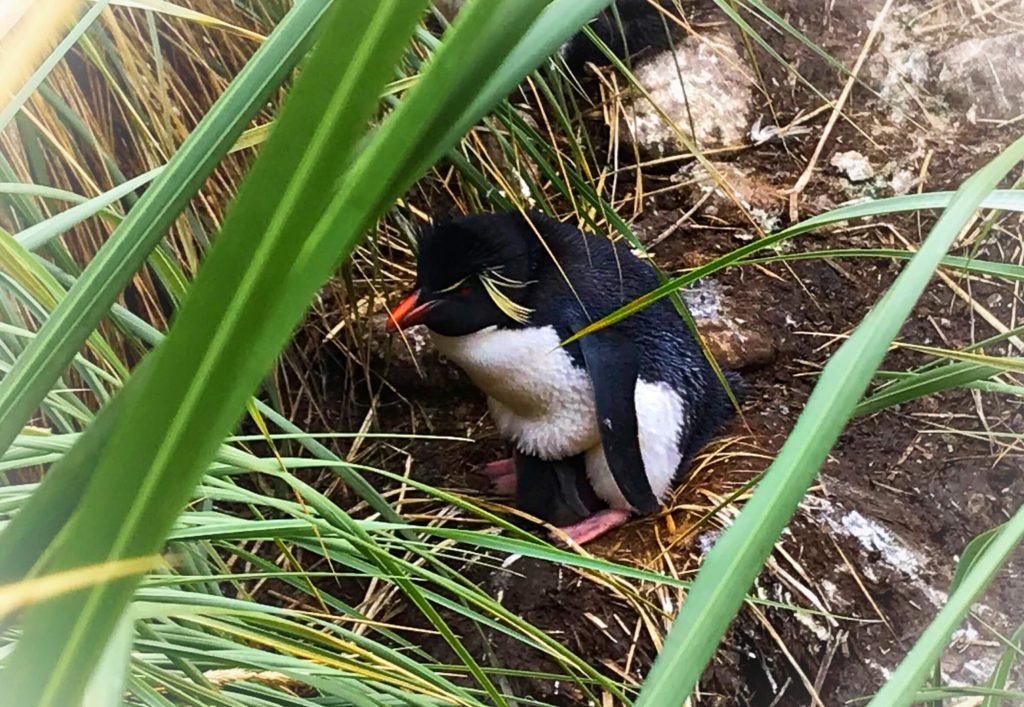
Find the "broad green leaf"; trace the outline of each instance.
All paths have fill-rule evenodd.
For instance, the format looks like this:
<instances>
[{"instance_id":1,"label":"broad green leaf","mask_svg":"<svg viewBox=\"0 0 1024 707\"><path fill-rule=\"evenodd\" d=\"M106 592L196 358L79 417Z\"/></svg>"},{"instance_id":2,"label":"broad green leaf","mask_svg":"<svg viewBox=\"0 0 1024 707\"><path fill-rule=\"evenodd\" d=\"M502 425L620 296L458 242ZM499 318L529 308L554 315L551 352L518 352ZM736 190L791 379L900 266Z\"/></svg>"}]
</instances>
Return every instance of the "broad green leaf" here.
<instances>
[{"instance_id":1,"label":"broad green leaf","mask_svg":"<svg viewBox=\"0 0 1024 707\"><path fill-rule=\"evenodd\" d=\"M85 689L82 703L85 707L116 704L122 700L130 665L134 636L134 622L129 614L125 613L120 618L90 680Z\"/></svg>"},{"instance_id":2,"label":"broad green leaf","mask_svg":"<svg viewBox=\"0 0 1024 707\"><path fill-rule=\"evenodd\" d=\"M961 186L930 232L922 247L845 343L831 356L791 434L735 522L723 533L705 559L690 592L643 687L637 704L642 707L674 703L692 691L774 544L813 481L833 444L841 433L903 323L962 228L1009 171L1024 157L1024 138L1020 138ZM903 683L916 692L932 663L926 663L921 674L910 668L914 678Z\"/></svg>"}]
</instances>

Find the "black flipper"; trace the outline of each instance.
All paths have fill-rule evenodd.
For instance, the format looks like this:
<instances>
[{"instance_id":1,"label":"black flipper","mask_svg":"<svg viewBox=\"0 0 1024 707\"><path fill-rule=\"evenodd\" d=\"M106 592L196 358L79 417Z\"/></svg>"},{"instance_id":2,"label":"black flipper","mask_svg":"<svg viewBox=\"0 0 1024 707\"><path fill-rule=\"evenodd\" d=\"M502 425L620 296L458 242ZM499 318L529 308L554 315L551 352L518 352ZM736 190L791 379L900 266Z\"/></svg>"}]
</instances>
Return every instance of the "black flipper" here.
<instances>
[{"instance_id":1,"label":"black flipper","mask_svg":"<svg viewBox=\"0 0 1024 707\"><path fill-rule=\"evenodd\" d=\"M607 328L583 337L577 341L594 388L597 415L604 453L613 477L624 497L637 512L645 514L656 512L661 506L650 486L640 450L637 415L635 405L635 391L638 380L639 364L634 342L614 329Z\"/></svg>"},{"instance_id":2,"label":"black flipper","mask_svg":"<svg viewBox=\"0 0 1024 707\"><path fill-rule=\"evenodd\" d=\"M584 458L580 455L563 460L549 461L517 452L514 457L516 470L516 508L553 525L563 526L577 522L607 507L595 494L586 477Z\"/></svg>"}]
</instances>

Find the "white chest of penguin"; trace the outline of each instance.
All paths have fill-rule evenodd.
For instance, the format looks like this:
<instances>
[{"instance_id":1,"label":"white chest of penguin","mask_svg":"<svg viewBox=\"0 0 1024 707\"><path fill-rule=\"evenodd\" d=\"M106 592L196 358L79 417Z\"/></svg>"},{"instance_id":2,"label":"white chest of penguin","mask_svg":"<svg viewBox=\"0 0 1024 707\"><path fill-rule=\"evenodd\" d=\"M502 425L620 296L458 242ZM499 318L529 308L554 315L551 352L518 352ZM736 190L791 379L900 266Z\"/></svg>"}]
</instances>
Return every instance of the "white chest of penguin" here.
<instances>
[{"instance_id":1,"label":"white chest of penguin","mask_svg":"<svg viewBox=\"0 0 1024 707\"><path fill-rule=\"evenodd\" d=\"M463 337L447 337L431 333L436 348L459 366L488 397L489 408L499 433L514 442L521 451L545 459L559 459L587 452L587 471L596 492L614 507L629 508L610 475L602 450L592 383L586 370L574 364L552 326L519 329L498 329L493 326ZM654 494L661 499L668 490L681 460L678 445L684 414L681 397L666 384L639 380L634 391L642 459Z\"/></svg>"}]
</instances>

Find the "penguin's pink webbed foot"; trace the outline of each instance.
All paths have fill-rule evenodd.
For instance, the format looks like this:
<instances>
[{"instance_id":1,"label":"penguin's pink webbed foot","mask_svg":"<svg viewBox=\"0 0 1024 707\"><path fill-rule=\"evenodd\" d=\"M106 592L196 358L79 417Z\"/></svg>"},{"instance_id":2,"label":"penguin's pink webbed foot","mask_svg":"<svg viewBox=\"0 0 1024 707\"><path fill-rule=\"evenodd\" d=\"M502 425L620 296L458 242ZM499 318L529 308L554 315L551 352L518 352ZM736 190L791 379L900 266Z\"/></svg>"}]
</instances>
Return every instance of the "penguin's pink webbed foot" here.
<instances>
[{"instance_id":1,"label":"penguin's pink webbed foot","mask_svg":"<svg viewBox=\"0 0 1024 707\"><path fill-rule=\"evenodd\" d=\"M508 458L488 463L482 467L478 472L491 479L496 479L505 476L515 474L515 468L513 458Z\"/></svg>"},{"instance_id":2,"label":"penguin's pink webbed foot","mask_svg":"<svg viewBox=\"0 0 1024 707\"><path fill-rule=\"evenodd\" d=\"M513 459L509 458L492 462L487 464L477 471L489 479L489 491L496 495L506 497L514 497L516 490L516 474Z\"/></svg>"},{"instance_id":3,"label":"penguin's pink webbed foot","mask_svg":"<svg viewBox=\"0 0 1024 707\"><path fill-rule=\"evenodd\" d=\"M582 545L595 539L611 530L624 524L630 518L630 512L626 510L614 509L607 509L598 512L591 516L577 523L560 528L575 544ZM552 533L552 539L557 540L561 539L558 534Z\"/></svg>"}]
</instances>

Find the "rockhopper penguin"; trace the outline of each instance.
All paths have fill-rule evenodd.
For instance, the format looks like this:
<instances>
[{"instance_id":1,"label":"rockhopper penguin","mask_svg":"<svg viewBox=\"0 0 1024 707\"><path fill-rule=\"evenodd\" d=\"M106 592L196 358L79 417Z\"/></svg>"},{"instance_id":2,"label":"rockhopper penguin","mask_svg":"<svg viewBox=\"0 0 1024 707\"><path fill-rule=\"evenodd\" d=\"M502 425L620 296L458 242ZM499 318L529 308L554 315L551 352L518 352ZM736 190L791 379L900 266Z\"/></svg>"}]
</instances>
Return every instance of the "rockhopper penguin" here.
<instances>
[{"instance_id":1,"label":"rockhopper penguin","mask_svg":"<svg viewBox=\"0 0 1024 707\"><path fill-rule=\"evenodd\" d=\"M463 216L425 231L419 239L416 286L389 315L389 329L426 324L437 349L464 370L485 395L498 432L515 446L515 459L492 463L485 470L498 490L514 493L519 509L559 526L581 545L626 521L632 513L655 513L691 458L732 415L731 403L693 335L666 298L613 325L561 347L561 340L659 285L655 271L627 247L534 212ZM740 381L729 372L730 388Z\"/></svg>"}]
</instances>

